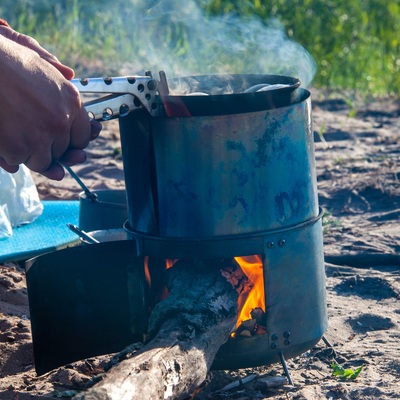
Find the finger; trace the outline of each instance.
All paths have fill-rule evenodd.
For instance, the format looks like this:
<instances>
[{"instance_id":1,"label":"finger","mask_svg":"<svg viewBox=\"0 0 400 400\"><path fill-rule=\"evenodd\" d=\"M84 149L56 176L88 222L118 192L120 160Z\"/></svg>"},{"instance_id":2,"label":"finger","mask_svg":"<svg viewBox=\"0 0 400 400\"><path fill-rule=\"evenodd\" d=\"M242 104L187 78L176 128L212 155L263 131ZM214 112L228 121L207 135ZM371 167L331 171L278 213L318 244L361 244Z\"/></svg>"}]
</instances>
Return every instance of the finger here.
<instances>
[{"instance_id":1,"label":"finger","mask_svg":"<svg viewBox=\"0 0 400 400\"><path fill-rule=\"evenodd\" d=\"M26 47L27 47L34 51L42 58L48 62L52 65L68 80L72 79L75 74L73 69L61 63L57 58L57 57L52 54L39 45L39 43L34 39L28 36L19 34L19 38L18 42Z\"/></svg>"},{"instance_id":2,"label":"finger","mask_svg":"<svg viewBox=\"0 0 400 400\"><path fill-rule=\"evenodd\" d=\"M90 140L92 140L96 139L99 135L102 129L102 126L100 122L96 120L92 119L90 122L91 126L91 131Z\"/></svg>"},{"instance_id":3,"label":"finger","mask_svg":"<svg viewBox=\"0 0 400 400\"><path fill-rule=\"evenodd\" d=\"M74 78L75 74L73 69L63 64L57 60L58 61L54 61L45 57L41 57L47 61L57 69L67 80L72 80L70 79Z\"/></svg>"},{"instance_id":4,"label":"finger","mask_svg":"<svg viewBox=\"0 0 400 400\"><path fill-rule=\"evenodd\" d=\"M85 152L81 149L77 149L69 148L63 155L59 160L60 163L66 165L71 166L77 164L79 164L85 162L87 157Z\"/></svg>"},{"instance_id":5,"label":"finger","mask_svg":"<svg viewBox=\"0 0 400 400\"><path fill-rule=\"evenodd\" d=\"M39 173L43 173L45 171L50 167L53 162L53 158L52 151L51 147L49 147L44 143L35 147L33 152L29 155L23 163L31 170Z\"/></svg>"},{"instance_id":6,"label":"finger","mask_svg":"<svg viewBox=\"0 0 400 400\"><path fill-rule=\"evenodd\" d=\"M8 165L4 159L0 158L0 167L4 169L6 171L10 173L14 173L18 171L19 170L19 166L10 166L9 163Z\"/></svg>"},{"instance_id":7,"label":"finger","mask_svg":"<svg viewBox=\"0 0 400 400\"><path fill-rule=\"evenodd\" d=\"M80 110L78 114L72 123L70 131L70 148L78 148L82 149L86 147L89 143L91 139L92 133L92 124L83 105L82 105ZM96 127L95 130L96 135Z\"/></svg>"},{"instance_id":8,"label":"finger","mask_svg":"<svg viewBox=\"0 0 400 400\"><path fill-rule=\"evenodd\" d=\"M36 52L40 57L44 59L52 65L68 80L72 79L75 75L73 69L63 64L52 54L45 49L33 38L29 36L20 33L16 31L11 28L4 26L0 26L0 34L15 42Z\"/></svg>"},{"instance_id":9,"label":"finger","mask_svg":"<svg viewBox=\"0 0 400 400\"><path fill-rule=\"evenodd\" d=\"M6 22L8 21L3 20L5 19L0 19L0 24L1 26L10 27L10 25Z\"/></svg>"},{"instance_id":10,"label":"finger","mask_svg":"<svg viewBox=\"0 0 400 400\"><path fill-rule=\"evenodd\" d=\"M44 176L52 180L55 180L60 181L64 178L65 174L65 170L64 169L58 162L54 161L49 167L48 169L40 173Z\"/></svg>"}]
</instances>

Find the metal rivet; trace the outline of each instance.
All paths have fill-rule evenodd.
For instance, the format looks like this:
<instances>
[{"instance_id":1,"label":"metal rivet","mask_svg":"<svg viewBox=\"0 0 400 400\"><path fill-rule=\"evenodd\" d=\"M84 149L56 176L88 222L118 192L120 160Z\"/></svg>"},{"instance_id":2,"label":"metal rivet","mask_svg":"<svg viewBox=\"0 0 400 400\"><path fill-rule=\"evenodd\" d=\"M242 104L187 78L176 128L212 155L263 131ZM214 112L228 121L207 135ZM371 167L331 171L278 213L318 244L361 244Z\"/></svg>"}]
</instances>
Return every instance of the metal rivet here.
<instances>
[{"instance_id":1,"label":"metal rivet","mask_svg":"<svg viewBox=\"0 0 400 400\"><path fill-rule=\"evenodd\" d=\"M155 80L150 80L149 82L148 80L147 86L149 90L155 90L157 87L157 81Z\"/></svg>"},{"instance_id":2,"label":"metal rivet","mask_svg":"<svg viewBox=\"0 0 400 400\"><path fill-rule=\"evenodd\" d=\"M271 336L271 340L274 341L276 341L278 339L278 335L276 334L272 334Z\"/></svg>"},{"instance_id":3,"label":"metal rivet","mask_svg":"<svg viewBox=\"0 0 400 400\"><path fill-rule=\"evenodd\" d=\"M119 115L121 116L125 116L129 113L130 109L128 105L124 104L122 104L119 109Z\"/></svg>"},{"instance_id":4,"label":"metal rivet","mask_svg":"<svg viewBox=\"0 0 400 400\"><path fill-rule=\"evenodd\" d=\"M291 340L287 339L284 341L285 346L286 345L287 346L291 344Z\"/></svg>"},{"instance_id":5,"label":"metal rivet","mask_svg":"<svg viewBox=\"0 0 400 400\"><path fill-rule=\"evenodd\" d=\"M267 245L268 248L273 248L274 246L274 242L268 242Z\"/></svg>"},{"instance_id":6,"label":"metal rivet","mask_svg":"<svg viewBox=\"0 0 400 400\"><path fill-rule=\"evenodd\" d=\"M276 349L277 348L277 344L276 343L272 343L271 346L272 349Z\"/></svg>"},{"instance_id":7,"label":"metal rivet","mask_svg":"<svg viewBox=\"0 0 400 400\"><path fill-rule=\"evenodd\" d=\"M281 247L285 246L286 242L286 240L285 239L281 239L278 241L278 245Z\"/></svg>"},{"instance_id":8,"label":"metal rivet","mask_svg":"<svg viewBox=\"0 0 400 400\"><path fill-rule=\"evenodd\" d=\"M287 332L284 332L283 336L286 338L289 338L291 334L289 331L285 331Z\"/></svg>"}]
</instances>

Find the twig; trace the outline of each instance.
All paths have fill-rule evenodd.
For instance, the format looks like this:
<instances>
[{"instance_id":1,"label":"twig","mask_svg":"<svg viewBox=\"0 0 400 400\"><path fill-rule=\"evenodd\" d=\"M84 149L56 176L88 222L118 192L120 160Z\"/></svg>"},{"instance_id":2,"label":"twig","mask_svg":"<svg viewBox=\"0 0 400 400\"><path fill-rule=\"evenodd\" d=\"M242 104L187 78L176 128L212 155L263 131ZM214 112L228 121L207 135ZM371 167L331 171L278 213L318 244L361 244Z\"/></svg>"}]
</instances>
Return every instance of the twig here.
<instances>
[{"instance_id":1,"label":"twig","mask_svg":"<svg viewBox=\"0 0 400 400\"><path fill-rule=\"evenodd\" d=\"M257 378L258 375L256 374L251 374L247 376L238 380L234 381L220 389L215 392L216 393L225 391L242 386L247 383Z\"/></svg>"}]
</instances>

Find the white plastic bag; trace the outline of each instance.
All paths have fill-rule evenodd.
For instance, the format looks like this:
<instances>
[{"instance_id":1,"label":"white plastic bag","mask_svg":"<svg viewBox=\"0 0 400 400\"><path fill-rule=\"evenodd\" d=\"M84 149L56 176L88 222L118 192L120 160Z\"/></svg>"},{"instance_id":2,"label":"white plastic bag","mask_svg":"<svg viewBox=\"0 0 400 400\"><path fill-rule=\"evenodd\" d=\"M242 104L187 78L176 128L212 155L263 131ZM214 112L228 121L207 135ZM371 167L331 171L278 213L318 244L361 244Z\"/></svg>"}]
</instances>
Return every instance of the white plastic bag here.
<instances>
[{"instance_id":1,"label":"white plastic bag","mask_svg":"<svg viewBox=\"0 0 400 400\"><path fill-rule=\"evenodd\" d=\"M5 205L0 205L0 239L6 238L12 236L13 230L12 232L12 227L10 222L8 213L7 204L3 204Z\"/></svg>"},{"instance_id":2,"label":"white plastic bag","mask_svg":"<svg viewBox=\"0 0 400 400\"><path fill-rule=\"evenodd\" d=\"M20 165L19 169L16 173L11 174L0 168L0 239L11 236L13 230L9 227L15 227L32 222L43 213L43 205L40 200L36 187L29 170L26 166Z\"/></svg>"}]
</instances>

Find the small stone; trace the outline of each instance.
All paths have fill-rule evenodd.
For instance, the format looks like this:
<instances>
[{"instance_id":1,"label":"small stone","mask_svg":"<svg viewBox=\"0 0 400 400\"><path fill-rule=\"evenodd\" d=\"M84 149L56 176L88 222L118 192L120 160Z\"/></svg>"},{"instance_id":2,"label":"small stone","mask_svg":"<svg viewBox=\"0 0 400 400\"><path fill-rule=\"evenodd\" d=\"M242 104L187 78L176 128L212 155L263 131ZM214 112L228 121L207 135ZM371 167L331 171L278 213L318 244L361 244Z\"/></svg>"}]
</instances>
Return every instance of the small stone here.
<instances>
[{"instance_id":1,"label":"small stone","mask_svg":"<svg viewBox=\"0 0 400 400\"><path fill-rule=\"evenodd\" d=\"M252 332L246 329L244 329L244 330L240 332L239 336L244 337L248 337L252 336Z\"/></svg>"}]
</instances>

